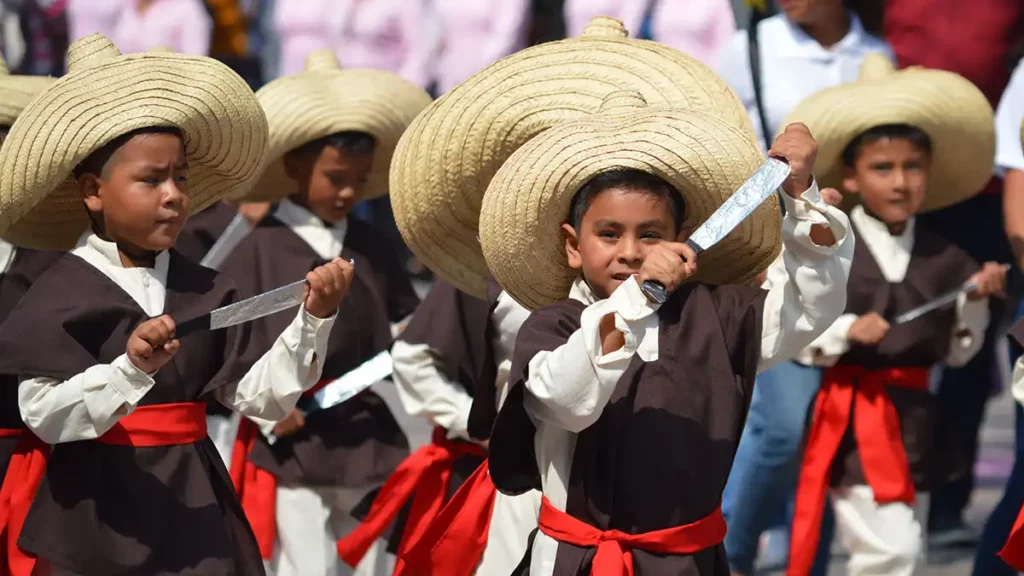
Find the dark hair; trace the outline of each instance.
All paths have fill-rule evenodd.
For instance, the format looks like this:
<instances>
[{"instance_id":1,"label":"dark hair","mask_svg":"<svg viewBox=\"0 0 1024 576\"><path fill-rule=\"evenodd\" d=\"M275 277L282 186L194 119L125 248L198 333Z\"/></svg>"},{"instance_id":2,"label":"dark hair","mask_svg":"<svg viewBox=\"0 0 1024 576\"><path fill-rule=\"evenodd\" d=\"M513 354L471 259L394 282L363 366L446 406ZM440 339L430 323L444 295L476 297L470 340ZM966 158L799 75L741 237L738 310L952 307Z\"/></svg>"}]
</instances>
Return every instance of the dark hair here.
<instances>
[{"instance_id":1,"label":"dark hair","mask_svg":"<svg viewBox=\"0 0 1024 576\"><path fill-rule=\"evenodd\" d=\"M318 156L327 146L347 154L355 156L360 156L373 153L376 147L376 139L368 133L356 131L341 131L309 142L293 150L292 154L305 158Z\"/></svg>"},{"instance_id":2,"label":"dark hair","mask_svg":"<svg viewBox=\"0 0 1024 576\"><path fill-rule=\"evenodd\" d=\"M607 189L620 188L644 192L649 194L667 199L669 204L676 230L681 230L685 215L685 201L677 189L663 179L653 174L633 169L620 169L598 175L583 185L573 198L570 207L570 213L569 224L578 230L584 215L596 197Z\"/></svg>"},{"instance_id":3,"label":"dark hair","mask_svg":"<svg viewBox=\"0 0 1024 576\"><path fill-rule=\"evenodd\" d=\"M172 126L156 126L137 129L117 137L93 152L73 169L73 174L76 180L81 178L85 174L100 175L106 164L114 153L123 145L136 136L147 134L170 134L178 136L185 144L185 137L181 130Z\"/></svg>"},{"instance_id":4,"label":"dark hair","mask_svg":"<svg viewBox=\"0 0 1024 576\"><path fill-rule=\"evenodd\" d=\"M854 167L862 147L881 140L892 139L900 139L909 141L913 146L928 154L932 152L932 145L930 137L923 131L916 127L904 124L889 124L872 128L860 134L849 143L842 153L842 159L846 167Z\"/></svg>"}]
</instances>

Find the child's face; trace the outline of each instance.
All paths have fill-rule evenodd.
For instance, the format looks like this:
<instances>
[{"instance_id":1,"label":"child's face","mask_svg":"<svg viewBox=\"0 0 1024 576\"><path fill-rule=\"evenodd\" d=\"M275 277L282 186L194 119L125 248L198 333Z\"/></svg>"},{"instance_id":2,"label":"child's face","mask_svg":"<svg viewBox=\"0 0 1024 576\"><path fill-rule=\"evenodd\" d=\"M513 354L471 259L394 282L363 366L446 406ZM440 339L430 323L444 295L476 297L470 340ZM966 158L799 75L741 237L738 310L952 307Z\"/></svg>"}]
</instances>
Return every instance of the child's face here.
<instances>
[{"instance_id":1,"label":"child's face","mask_svg":"<svg viewBox=\"0 0 1024 576\"><path fill-rule=\"evenodd\" d=\"M639 271L649 250L660 242L678 240L669 199L643 190L616 188L603 190L595 197L584 214L578 231L569 224L562 225L569 265L574 269L580 271L598 298L606 298L627 279Z\"/></svg>"},{"instance_id":2,"label":"child's face","mask_svg":"<svg viewBox=\"0 0 1024 576\"><path fill-rule=\"evenodd\" d=\"M821 21L828 16L843 9L842 0L779 0L779 7L785 14L788 20L799 25L812 25Z\"/></svg>"},{"instance_id":3,"label":"child's face","mask_svg":"<svg viewBox=\"0 0 1024 576\"><path fill-rule=\"evenodd\" d=\"M344 219L361 199L373 165L373 153L352 155L331 146L325 146L317 156L302 157L292 153L285 157L286 170L289 176L298 183L299 192L292 196L293 201L304 206L320 219L329 223L334 223Z\"/></svg>"},{"instance_id":4,"label":"child's face","mask_svg":"<svg viewBox=\"0 0 1024 576\"><path fill-rule=\"evenodd\" d=\"M861 146L853 167L846 167L844 177L844 187L850 192L859 194L865 210L888 225L899 225L908 221L919 209L925 197L931 160L930 154L906 139L896 138L878 140Z\"/></svg>"},{"instance_id":5,"label":"child's face","mask_svg":"<svg viewBox=\"0 0 1024 576\"><path fill-rule=\"evenodd\" d=\"M126 142L112 154L98 175L86 173L78 181L87 209L102 220L104 232L108 239L117 242L122 251L154 252L169 249L173 246L189 214L189 199L187 189L188 165L182 140L176 134L139 134Z\"/></svg>"}]
</instances>

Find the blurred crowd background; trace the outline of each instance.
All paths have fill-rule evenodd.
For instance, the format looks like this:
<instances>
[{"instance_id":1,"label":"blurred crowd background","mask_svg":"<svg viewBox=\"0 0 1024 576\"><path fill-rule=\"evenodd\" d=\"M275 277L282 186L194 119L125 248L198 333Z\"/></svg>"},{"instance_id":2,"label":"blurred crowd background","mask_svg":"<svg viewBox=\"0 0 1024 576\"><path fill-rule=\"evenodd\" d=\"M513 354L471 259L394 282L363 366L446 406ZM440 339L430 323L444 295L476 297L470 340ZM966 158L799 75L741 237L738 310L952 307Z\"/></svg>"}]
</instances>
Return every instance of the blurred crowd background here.
<instances>
[{"instance_id":1,"label":"blurred crowd background","mask_svg":"<svg viewBox=\"0 0 1024 576\"><path fill-rule=\"evenodd\" d=\"M1007 126L1019 126L1024 113L1024 65L1018 65L1024 52L1024 0L581 0L94 0L0 0L0 46L11 69L22 74L63 75L69 42L96 31L108 36L123 53L160 49L213 56L231 66L256 89L270 79L300 71L306 54L315 49L333 48L344 66L351 68L373 67L394 71L439 96L487 65L529 45L578 35L589 19L600 14L620 18L635 37L654 39L694 56L719 72L740 96L765 146L793 105L822 88L856 79L861 59L868 52L884 52L901 67L918 65L958 72L976 84L996 107ZM965 248L977 261L1009 262L1017 267L1012 298L992 303L994 316L1005 321L993 323L985 349L966 367L944 371L939 389L941 447L952 455L943 483L932 493L929 529L934 545L977 545L979 536L968 531L962 517L975 485L974 471L986 401L1004 388L1009 364L1003 333L1017 314L1024 257L1024 186L1005 191L1005 170L997 169L985 193L955 207L922 216L918 222ZM1017 411L1017 463L1006 498L994 513L992 523L1010 523L1024 496L1024 414ZM390 232L397 250L405 250L391 220L389 203L385 198L361 205L361 216ZM757 547L731 528L729 551ZM983 561L974 574L1003 574ZM1003 98L1013 74L1019 96ZM1024 170L1024 166L996 159L1004 168ZM425 274L410 256L410 272ZM1006 214L1022 216L1003 227ZM1009 129L1000 135L1013 140L1017 133ZM981 548L1002 545L994 537ZM802 425L789 436L798 443ZM994 550L978 556L994 559Z\"/></svg>"}]
</instances>

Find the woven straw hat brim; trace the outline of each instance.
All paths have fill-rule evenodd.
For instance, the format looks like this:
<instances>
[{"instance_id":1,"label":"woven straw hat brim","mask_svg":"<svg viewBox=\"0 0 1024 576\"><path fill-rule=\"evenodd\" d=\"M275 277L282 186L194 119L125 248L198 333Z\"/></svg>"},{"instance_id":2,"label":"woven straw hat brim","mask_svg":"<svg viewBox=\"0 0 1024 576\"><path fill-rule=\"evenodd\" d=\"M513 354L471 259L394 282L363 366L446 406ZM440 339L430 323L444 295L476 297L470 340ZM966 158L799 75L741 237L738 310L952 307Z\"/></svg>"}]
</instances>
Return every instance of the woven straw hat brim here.
<instances>
[{"instance_id":1,"label":"woven straw hat brim","mask_svg":"<svg viewBox=\"0 0 1024 576\"><path fill-rule=\"evenodd\" d=\"M5 74L0 71L0 126L11 126L24 109L37 95L53 84L57 80L49 77L14 75Z\"/></svg>"},{"instance_id":2,"label":"woven straw hat brim","mask_svg":"<svg viewBox=\"0 0 1024 576\"><path fill-rule=\"evenodd\" d=\"M617 169L635 169L657 175L675 186L684 198L686 208L685 227L693 229L708 218L765 160L760 148L749 134L714 116L697 112L653 108L608 114L604 113L552 128L517 150L496 174L485 195L480 220L481 242L488 266L501 286L521 305L533 310L566 298L578 273L568 266L560 224L567 222L572 198L583 185L600 174ZM781 235L776 196L772 196L723 240L700 255L699 273L693 280L717 284L748 283L771 264L781 250Z\"/></svg>"},{"instance_id":3,"label":"woven straw hat brim","mask_svg":"<svg viewBox=\"0 0 1024 576\"><path fill-rule=\"evenodd\" d=\"M419 116L401 140L392 163L390 185L392 207L403 238L419 259L439 276L461 290L482 298L486 298L488 270L477 238L481 201L492 177L515 150L536 135L556 125L595 112L608 94L622 90L638 91L652 106L662 104L709 112L743 132L754 135L748 114L724 81L700 62L664 45L653 42L627 39L620 22L607 18L594 19L582 37L532 47L496 62L436 101Z\"/></svg>"},{"instance_id":4,"label":"woven straw hat brim","mask_svg":"<svg viewBox=\"0 0 1024 576\"><path fill-rule=\"evenodd\" d=\"M424 90L395 74L377 70L357 70L327 69L305 72L273 81L258 91L257 96L267 115L270 128L270 139L264 173L243 200L275 202L294 192L295 184L285 173L283 158L285 154L309 142L341 131L358 131L370 134L376 139L372 171L361 200L388 194L388 172L394 151L402 134L413 120L430 102L430 97Z\"/></svg>"},{"instance_id":5,"label":"woven straw hat brim","mask_svg":"<svg viewBox=\"0 0 1024 576\"><path fill-rule=\"evenodd\" d=\"M189 172L190 209L193 213L254 184L267 142L266 118L249 86L226 66L210 58L162 53L120 55L106 39L97 34L74 43L69 53L71 71L38 96L18 117L0 154L0 235L19 246L42 249L70 249L90 222L71 176L73 169L89 155L118 136L141 128L161 126L176 127L185 135Z\"/></svg>"},{"instance_id":6,"label":"woven straw hat brim","mask_svg":"<svg viewBox=\"0 0 1024 576\"><path fill-rule=\"evenodd\" d=\"M804 122L819 144L815 170L820 185L842 189L843 171L842 152L855 138L871 128L891 124L904 124L916 127L928 135L932 145L932 158L927 195L919 211L926 212L950 206L968 199L982 190L992 176L995 152L994 113L987 99L971 82L956 74L944 71L920 69L909 69L898 72L872 73L872 78L863 78L855 82L830 88L811 96L796 107L783 124ZM891 66L883 56L864 61L866 66ZM856 195L847 195L854 204L857 200Z\"/></svg>"}]
</instances>

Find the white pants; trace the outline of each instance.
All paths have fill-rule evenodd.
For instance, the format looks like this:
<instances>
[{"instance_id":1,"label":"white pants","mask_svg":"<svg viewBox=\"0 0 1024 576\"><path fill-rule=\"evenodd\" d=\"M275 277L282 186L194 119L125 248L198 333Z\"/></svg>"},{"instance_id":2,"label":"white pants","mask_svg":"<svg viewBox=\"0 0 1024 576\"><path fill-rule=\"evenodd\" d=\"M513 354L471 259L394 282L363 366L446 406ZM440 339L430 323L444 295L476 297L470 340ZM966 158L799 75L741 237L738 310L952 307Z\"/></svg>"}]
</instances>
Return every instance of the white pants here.
<instances>
[{"instance_id":1,"label":"white pants","mask_svg":"<svg viewBox=\"0 0 1024 576\"><path fill-rule=\"evenodd\" d=\"M475 573L479 576L488 576L498 574L507 574L521 562L526 552L530 533L537 528L542 495L540 491L533 490L518 496L509 496L499 492L496 496L488 533L487 543Z\"/></svg>"},{"instance_id":2,"label":"white pants","mask_svg":"<svg viewBox=\"0 0 1024 576\"><path fill-rule=\"evenodd\" d=\"M841 541L850 555L847 572L848 576L911 576L920 572L924 562L923 529L927 515L929 497L928 493L917 493L914 506L896 502L882 505L875 502L873 491L868 485L858 485L832 491L836 522Z\"/></svg>"},{"instance_id":3,"label":"white pants","mask_svg":"<svg viewBox=\"0 0 1024 576\"><path fill-rule=\"evenodd\" d=\"M336 545L338 539L356 528L360 523L348 513L373 489L317 488L279 485L277 492L276 513L278 545L268 571L279 576L388 576L394 571L395 558L386 553L386 542L380 539L373 545L356 568L351 570L338 556Z\"/></svg>"},{"instance_id":4,"label":"white pants","mask_svg":"<svg viewBox=\"0 0 1024 576\"><path fill-rule=\"evenodd\" d=\"M206 415L208 435L214 443L226 466L230 468L231 458L231 454L238 430L241 418L239 413L233 411L229 416L211 415Z\"/></svg>"}]
</instances>

